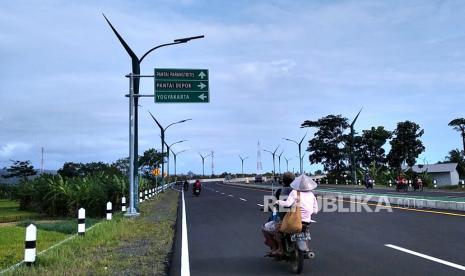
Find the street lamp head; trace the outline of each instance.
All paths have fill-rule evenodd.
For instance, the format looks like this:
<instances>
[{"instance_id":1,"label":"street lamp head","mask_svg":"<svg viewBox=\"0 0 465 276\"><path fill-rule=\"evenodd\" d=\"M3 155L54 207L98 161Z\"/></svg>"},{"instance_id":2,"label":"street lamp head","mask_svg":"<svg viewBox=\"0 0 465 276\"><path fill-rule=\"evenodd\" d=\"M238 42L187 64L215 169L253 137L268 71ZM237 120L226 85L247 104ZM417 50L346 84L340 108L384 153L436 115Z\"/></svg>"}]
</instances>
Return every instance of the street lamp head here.
<instances>
[{"instance_id":1,"label":"street lamp head","mask_svg":"<svg viewBox=\"0 0 465 276\"><path fill-rule=\"evenodd\" d=\"M184 122L192 120L193 119L185 119L178 122L179 123L184 123Z\"/></svg>"},{"instance_id":2,"label":"street lamp head","mask_svg":"<svg viewBox=\"0 0 465 276\"><path fill-rule=\"evenodd\" d=\"M174 40L175 43L185 43L191 40L204 38L204 35L199 35L201 36L196 36L183 38L177 39Z\"/></svg>"}]
</instances>

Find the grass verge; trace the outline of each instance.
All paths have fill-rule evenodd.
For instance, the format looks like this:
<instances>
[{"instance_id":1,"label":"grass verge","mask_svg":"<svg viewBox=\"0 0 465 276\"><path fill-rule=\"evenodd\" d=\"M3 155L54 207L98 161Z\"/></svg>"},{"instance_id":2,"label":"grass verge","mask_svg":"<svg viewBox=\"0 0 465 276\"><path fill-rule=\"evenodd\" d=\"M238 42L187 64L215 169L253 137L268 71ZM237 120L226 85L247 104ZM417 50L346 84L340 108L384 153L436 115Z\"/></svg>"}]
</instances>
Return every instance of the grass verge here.
<instances>
[{"instance_id":1,"label":"grass verge","mask_svg":"<svg viewBox=\"0 0 465 276\"><path fill-rule=\"evenodd\" d=\"M135 219L128 219L119 214L114 216L113 220L102 222L86 233L85 237L77 237L53 249L38 257L36 265L29 267L22 266L5 274L10 275L93 275L167 275L167 256L170 252L174 236L174 228L178 199L178 193L171 190L157 196L155 200L148 201L141 205L141 216Z\"/></svg>"},{"instance_id":2,"label":"grass verge","mask_svg":"<svg viewBox=\"0 0 465 276\"><path fill-rule=\"evenodd\" d=\"M40 214L33 212L27 211L23 211L19 210L19 203L16 201L5 199L0 199L0 223L9 222L13 222L22 220L27 219L31 219L35 218L40 217Z\"/></svg>"},{"instance_id":3,"label":"grass verge","mask_svg":"<svg viewBox=\"0 0 465 276\"><path fill-rule=\"evenodd\" d=\"M30 220L26 221L20 222L15 225L0 227L0 270L5 269L21 261L24 257L24 251L25 229L30 223L34 223L37 227L38 230L37 235L37 253L47 248L73 234L77 231L77 220L66 220L43 222L37 222ZM94 224L99 220L93 219L87 219L86 224L89 226Z\"/></svg>"}]
</instances>

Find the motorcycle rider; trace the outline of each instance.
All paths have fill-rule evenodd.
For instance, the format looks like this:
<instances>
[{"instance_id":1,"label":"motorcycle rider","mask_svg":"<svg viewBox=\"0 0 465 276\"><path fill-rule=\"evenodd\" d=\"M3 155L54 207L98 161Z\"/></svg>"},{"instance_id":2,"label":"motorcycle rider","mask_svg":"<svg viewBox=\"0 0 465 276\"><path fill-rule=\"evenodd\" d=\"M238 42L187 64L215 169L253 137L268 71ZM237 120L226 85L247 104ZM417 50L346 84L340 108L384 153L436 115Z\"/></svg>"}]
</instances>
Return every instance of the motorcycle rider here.
<instances>
[{"instance_id":1,"label":"motorcycle rider","mask_svg":"<svg viewBox=\"0 0 465 276\"><path fill-rule=\"evenodd\" d=\"M293 189L286 200L278 200L276 203L280 206L285 207L289 207L293 205L298 197L299 197L298 192L300 192L300 204L302 224L302 232L306 231L306 227L307 228L311 221L311 215L318 213L318 204L315 196L312 191L317 187L317 183L315 182L309 177L304 174L296 178L289 186ZM279 255L283 253L283 249L281 245L280 247L275 253Z\"/></svg>"},{"instance_id":2,"label":"motorcycle rider","mask_svg":"<svg viewBox=\"0 0 465 276\"><path fill-rule=\"evenodd\" d=\"M365 175L365 185L367 189L369 188L373 188L373 180L370 174L368 173L370 172L366 172Z\"/></svg>"},{"instance_id":3,"label":"motorcycle rider","mask_svg":"<svg viewBox=\"0 0 465 276\"><path fill-rule=\"evenodd\" d=\"M200 180L197 179L193 185L193 190L194 192L196 188L198 188L200 192L201 190L201 184Z\"/></svg>"},{"instance_id":4,"label":"motorcycle rider","mask_svg":"<svg viewBox=\"0 0 465 276\"><path fill-rule=\"evenodd\" d=\"M188 182L186 179L183 184L183 187L184 191L188 191Z\"/></svg>"}]
</instances>

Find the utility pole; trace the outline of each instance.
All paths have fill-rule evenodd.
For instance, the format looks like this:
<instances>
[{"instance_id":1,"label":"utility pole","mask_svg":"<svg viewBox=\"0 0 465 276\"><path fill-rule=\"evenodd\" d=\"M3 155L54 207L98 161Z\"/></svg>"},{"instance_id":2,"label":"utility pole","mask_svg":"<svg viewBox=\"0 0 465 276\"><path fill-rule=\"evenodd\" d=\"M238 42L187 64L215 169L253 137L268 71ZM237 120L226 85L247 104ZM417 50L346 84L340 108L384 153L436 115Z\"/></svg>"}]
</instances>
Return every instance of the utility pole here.
<instances>
[{"instance_id":1,"label":"utility pole","mask_svg":"<svg viewBox=\"0 0 465 276\"><path fill-rule=\"evenodd\" d=\"M41 172L43 175L44 171L44 147L42 147L41 150Z\"/></svg>"}]
</instances>

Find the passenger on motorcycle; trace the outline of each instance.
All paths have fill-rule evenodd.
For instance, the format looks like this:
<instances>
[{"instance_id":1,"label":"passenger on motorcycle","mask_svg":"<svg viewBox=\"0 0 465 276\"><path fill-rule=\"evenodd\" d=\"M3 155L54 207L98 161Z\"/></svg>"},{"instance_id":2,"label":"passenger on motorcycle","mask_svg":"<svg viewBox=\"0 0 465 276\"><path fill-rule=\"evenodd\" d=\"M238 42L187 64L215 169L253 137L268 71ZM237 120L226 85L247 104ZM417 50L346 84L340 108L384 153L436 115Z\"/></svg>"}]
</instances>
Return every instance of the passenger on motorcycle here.
<instances>
[{"instance_id":1,"label":"passenger on motorcycle","mask_svg":"<svg viewBox=\"0 0 465 276\"><path fill-rule=\"evenodd\" d=\"M278 200L277 203L279 206L286 207L291 207L295 203L298 198L299 191L300 193L300 204L302 224L302 228L304 231L311 221L311 215L318 213L318 204L315 196L312 191L317 187L317 183L315 182L309 177L303 174L297 178L289 185L293 189L286 200ZM282 246L274 253L278 254L282 254L283 250ZM281 243L278 243L279 246Z\"/></svg>"},{"instance_id":2,"label":"passenger on motorcycle","mask_svg":"<svg viewBox=\"0 0 465 276\"><path fill-rule=\"evenodd\" d=\"M273 256L277 252L280 247L282 252L282 244L280 244L281 238L281 234L277 229L279 226L279 221L283 221L282 220L287 212L278 212L276 220L272 216L268 219L270 220L262 226L262 232L265 238L265 243L271 248L271 252L266 255L269 256ZM290 187L291 182L295 179L295 175L290 172L283 173L282 183L283 181L283 188L277 189L274 195L275 198L278 199L289 196L292 191Z\"/></svg>"}]
</instances>

